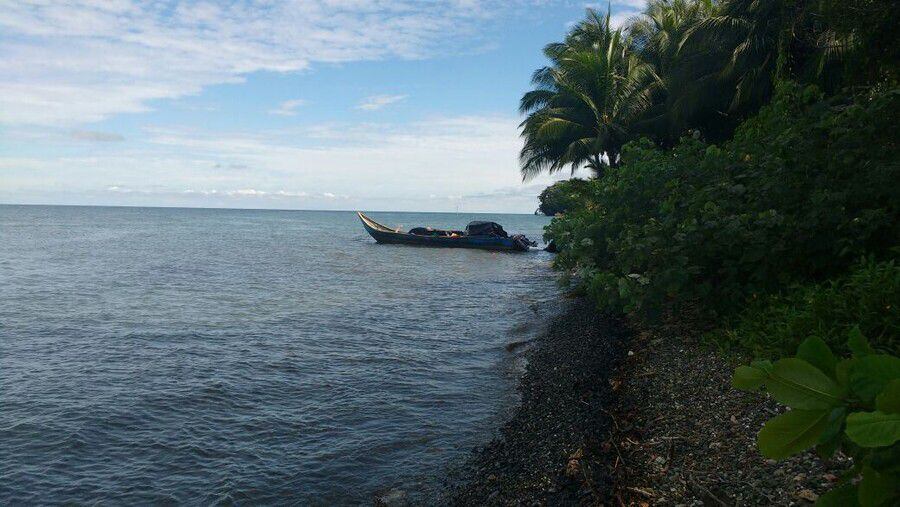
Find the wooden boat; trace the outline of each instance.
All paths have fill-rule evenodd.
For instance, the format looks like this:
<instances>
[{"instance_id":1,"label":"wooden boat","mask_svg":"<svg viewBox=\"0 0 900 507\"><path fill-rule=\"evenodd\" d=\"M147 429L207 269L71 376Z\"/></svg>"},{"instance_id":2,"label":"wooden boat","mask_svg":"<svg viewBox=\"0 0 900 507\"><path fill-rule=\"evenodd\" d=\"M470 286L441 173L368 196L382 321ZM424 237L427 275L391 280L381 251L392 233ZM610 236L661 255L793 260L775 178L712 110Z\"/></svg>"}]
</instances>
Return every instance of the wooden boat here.
<instances>
[{"instance_id":1,"label":"wooden boat","mask_svg":"<svg viewBox=\"0 0 900 507\"><path fill-rule=\"evenodd\" d=\"M464 248L506 251L527 251L531 244L526 237L518 235L506 237L487 235L481 236L467 235L458 231L433 231L429 234L414 234L392 229L376 222L362 213L357 213L365 229L378 243L416 245L420 246L454 248Z\"/></svg>"}]
</instances>

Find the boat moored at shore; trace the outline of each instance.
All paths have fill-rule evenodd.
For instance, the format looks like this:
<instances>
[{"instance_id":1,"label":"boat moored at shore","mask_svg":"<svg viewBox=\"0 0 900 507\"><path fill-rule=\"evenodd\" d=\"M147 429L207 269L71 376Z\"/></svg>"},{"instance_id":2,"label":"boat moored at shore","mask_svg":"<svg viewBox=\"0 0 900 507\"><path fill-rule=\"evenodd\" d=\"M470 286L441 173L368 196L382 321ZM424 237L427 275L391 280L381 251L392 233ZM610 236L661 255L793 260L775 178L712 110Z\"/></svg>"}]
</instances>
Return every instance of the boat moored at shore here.
<instances>
[{"instance_id":1,"label":"boat moored at shore","mask_svg":"<svg viewBox=\"0 0 900 507\"><path fill-rule=\"evenodd\" d=\"M507 235L501 226L493 222L473 222L468 225L465 231L432 229L423 227L418 227L406 232L389 228L373 220L361 212L356 212L366 230L378 243L450 248L464 248L503 251L527 251L535 244L523 235Z\"/></svg>"}]
</instances>

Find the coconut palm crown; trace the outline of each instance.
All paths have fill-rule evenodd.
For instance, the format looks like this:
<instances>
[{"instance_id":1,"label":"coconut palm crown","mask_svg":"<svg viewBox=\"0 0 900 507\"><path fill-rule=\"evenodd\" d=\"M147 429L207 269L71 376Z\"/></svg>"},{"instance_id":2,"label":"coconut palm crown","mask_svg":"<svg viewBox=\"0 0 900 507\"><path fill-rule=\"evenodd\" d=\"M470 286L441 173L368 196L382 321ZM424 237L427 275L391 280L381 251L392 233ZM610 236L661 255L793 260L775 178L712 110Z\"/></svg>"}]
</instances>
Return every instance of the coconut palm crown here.
<instances>
[{"instance_id":1,"label":"coconut palm crown","mask_svg":"<svg viewBox=\"0 0 900 507\"><path fill-rule=\"evenodd\" d=\"M563 42L548 45L543 51L552 64L536 71L532 79L535 89L526 93L520 101L520 111L527 116L520 126L525 143L520 155L522 178L527 180L542 172L554 173L568 166L573 171L586 166L599 178L609 168L617 167L622 147L630 138L629 125L649 107L652 90L647 85L655 80L652 66L635 57L629 49L630 43L621 29L611 30L609 14L604 15L589 9L585 20L573 27Z\"/></svg>"}]
</instances>

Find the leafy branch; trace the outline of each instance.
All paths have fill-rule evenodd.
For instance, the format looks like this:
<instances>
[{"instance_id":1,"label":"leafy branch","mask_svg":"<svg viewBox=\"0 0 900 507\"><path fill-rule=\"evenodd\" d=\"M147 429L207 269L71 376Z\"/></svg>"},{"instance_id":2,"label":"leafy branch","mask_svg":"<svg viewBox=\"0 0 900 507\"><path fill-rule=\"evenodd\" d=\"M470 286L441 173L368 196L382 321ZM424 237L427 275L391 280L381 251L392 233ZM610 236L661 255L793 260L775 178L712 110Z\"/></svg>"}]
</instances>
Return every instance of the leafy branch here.
<instances>
[{"instance_id":1,"label":"leafy branch","mask_svg":"<svg viewBox=\"0 0 900 507\"><path fill-rule=\"evenodd\" d=\"M853 357L838 360L824 341L813 335L801 343L795 357L781 359L775 362L759 361L737 368L733 377L734 388L750 391L765 389L777 401L791 409L765 423L758 435L758 446L764 457L782 459L814 447L820 456L827 459L839 450L854 459L855 465L844 477L839 487L820 497L818 504L828 506L859 505L863 507L893 505L900 501L900 381L900 358L889 354L880 354L870 346L857 327L850 332L847 345Z\"/></svg>"}]
</instances>

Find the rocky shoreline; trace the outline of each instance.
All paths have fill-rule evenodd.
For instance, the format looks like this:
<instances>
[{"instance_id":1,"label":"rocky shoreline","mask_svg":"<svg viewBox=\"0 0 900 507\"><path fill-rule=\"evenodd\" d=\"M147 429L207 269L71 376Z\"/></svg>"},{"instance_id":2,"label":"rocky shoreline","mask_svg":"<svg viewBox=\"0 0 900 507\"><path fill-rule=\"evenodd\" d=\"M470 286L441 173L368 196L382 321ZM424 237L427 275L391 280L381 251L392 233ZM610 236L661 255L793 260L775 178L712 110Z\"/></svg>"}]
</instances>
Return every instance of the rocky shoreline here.
<instances>
[{"instance_id":1,"label":"rocky shoreline","mask_svg":"<svg viewBox=\"0 0 900 507\"><path fill-rule=\"evenodd\" d=\"M764 421L778 412L777 406L764 396L732 390L729 379L735 365L747 358L726 356L677 331L632 333L622 320L600 314L584 299L570 301L568 309L552 320L547 332L533 343L527 352L528 364L520 382L521 403L493 441L475 450L466 462L450 472L447 500L456 505L810 505L850 464L839 457L824 465L811 452L778 462L763 459L755 447L755 436Z\"/></svg>"},{"instance_id":2,"label":"rocky shoreline","mask_svg":"<svg viewBox=\"0 0 900 507\"><path fill-rule=\"evenodd\" d=\"M519 385L521 401L510 420L502 427L499 436L486 446L476 449L466 463L452 472L448 496L451 503L461 505L556 504L597 503L604 499L612 484L607 468L603 462L602 445L609 437L611 419L607 413L613 402L613 389L609 378L625 356L630 335L621 322L601 315L585 300L572 300L567 309L552 320L546 333L537 339L526 352L528 363Z\"/></svg>"}]
</instances>

